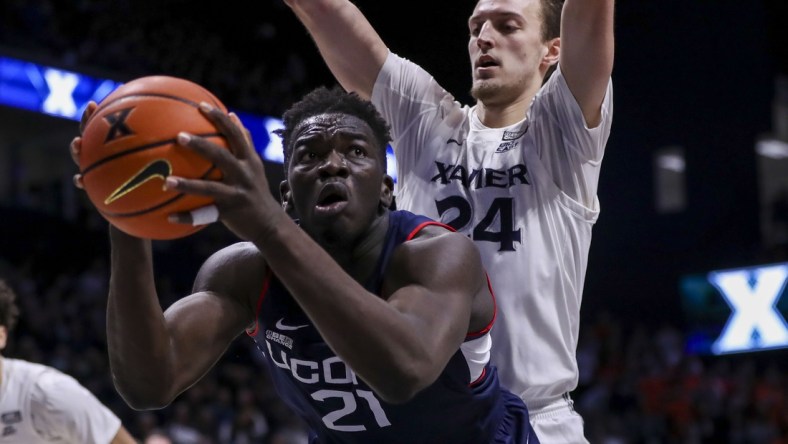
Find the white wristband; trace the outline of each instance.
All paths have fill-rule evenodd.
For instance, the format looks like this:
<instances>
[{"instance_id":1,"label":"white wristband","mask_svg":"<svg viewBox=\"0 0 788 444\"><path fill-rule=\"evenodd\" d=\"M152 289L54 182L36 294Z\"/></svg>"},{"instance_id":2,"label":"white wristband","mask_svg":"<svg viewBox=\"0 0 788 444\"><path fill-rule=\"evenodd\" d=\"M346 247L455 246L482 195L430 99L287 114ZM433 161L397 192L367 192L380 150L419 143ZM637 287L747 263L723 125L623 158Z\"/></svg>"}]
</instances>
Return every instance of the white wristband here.
<instances>
[{"instance_id":1,"label":"white wristband","mask_svg":"<svg viewBox=\"0 0 788 444\"><path fill-rule=\"evenodd\" d=\"M219 217L219 213L218 208L214 205L209 205L191 211L190 213L192 218L192 225L195 226L209 224L217 221Z\"/></svg>"}]
</instances>

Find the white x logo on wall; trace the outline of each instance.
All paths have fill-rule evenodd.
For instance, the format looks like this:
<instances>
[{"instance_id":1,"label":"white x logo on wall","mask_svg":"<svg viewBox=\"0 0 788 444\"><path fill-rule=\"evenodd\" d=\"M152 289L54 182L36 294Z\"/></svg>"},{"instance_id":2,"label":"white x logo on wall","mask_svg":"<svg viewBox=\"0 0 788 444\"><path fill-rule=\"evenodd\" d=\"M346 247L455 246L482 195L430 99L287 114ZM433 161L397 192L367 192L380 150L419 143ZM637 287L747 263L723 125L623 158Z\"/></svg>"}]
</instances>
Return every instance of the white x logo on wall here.
<instances>
[{"instance_id":1,"label":"white x logo on wall","mask_svg":"<svg viewBox=\"0 0 788 444\"><path fill-rule=\"evenodd\" d=\"M733 311L719 337L712 346L713 353L720 354L760 349L788 347L788 324L775 307L788 280L788 265L777 265L757 269L713 272L709 274L709 282L719 290Z\"/></svg>"}]
</instances>

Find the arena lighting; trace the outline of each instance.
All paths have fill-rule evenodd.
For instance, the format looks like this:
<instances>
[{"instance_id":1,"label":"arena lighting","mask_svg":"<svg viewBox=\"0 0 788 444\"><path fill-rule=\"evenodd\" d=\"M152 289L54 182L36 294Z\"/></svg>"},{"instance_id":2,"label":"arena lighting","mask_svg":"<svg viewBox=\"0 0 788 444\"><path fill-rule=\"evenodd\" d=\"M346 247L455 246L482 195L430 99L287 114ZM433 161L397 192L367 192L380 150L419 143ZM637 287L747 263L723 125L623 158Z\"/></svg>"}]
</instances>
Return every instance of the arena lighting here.
<instances>
[{"instance_id":1,"label":"arena lighting","mask_svg":"<svg viewBox=\"0 0 788 444\"><path fill-rule=\"evenodd\" d=\"M788 158L788 143L777 139L761 139L756 144L756 152L762 156L775 159L783 159Z\"/></svg>"},{"instance_id":2,"label":"arena lighting","mask_svg":"<svg viewBox=\"0 0 788 444\"><path fill-rule=\"evenodd\" d=\"M0 56L0 104L72 120L78 121L89 101L98 102L123 83L107 79L100 79L79 73L46 66L23 60ZM281 139L273 133L282 126L282 121L277 118L235 111L241 121L249 130L259 155L266 161L277 163L283 163ZM387 149L388 173L396 180L396 163L390 145Z\"/></svg>"},{"instance_id":3,"label":"arena lighting","mask_svg":"<svg viewBox=\"0 0 788 444\"><path fill-rule=\"evenodd\" d=\"M667 170L672 171L679 173L683 173L686 168L686 163L682 154L673 153L669 154L663 154L658 157L657 162L659 167Z\"/></svg>"},{"instance_id":4,"label":"arena lighting","mask_svg":"<svg viewBox=\"0 0 788 444\"><path fill-rule=\"evenodd\" d=\"M734 269L713 271L703 275L684 276L680 282L683 310L687 322L688 352L717 355L788 348L788 298L786 288L788 281L788 262Z\"/></svg>"}]
</instances>

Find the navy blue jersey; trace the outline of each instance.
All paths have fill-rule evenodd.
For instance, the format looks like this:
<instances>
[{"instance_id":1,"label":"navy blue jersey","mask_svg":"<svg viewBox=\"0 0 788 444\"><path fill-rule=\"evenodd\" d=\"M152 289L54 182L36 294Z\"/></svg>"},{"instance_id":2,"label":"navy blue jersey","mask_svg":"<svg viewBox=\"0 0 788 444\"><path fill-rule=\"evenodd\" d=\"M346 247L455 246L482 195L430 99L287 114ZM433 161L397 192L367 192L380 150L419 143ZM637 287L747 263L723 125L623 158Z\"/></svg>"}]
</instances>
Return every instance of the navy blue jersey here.
<instances>
[{"instance_id":1,"label":"navy blue jersey","mask_svg":"<svg viewBox=\"0 0 788 444\"><path fill-rule=\"evenodd\" d=\"M264 356L277 391L286 404L310 425L312 432L312 444L329 444L339 443L378 444L392 443L433 444L538 443L530 428L526 407L519 398L501 388L495 368L489 364L490 324L484 331L469 334L463 346L454 354L437 380L406 403L394 405L383 401L330 349L308 318L278 279L269 273L257 307L258 315L254 330L248 332ZM403 211L391 212L384 247L375 269L365 288L371 292L379 294L388 261L398 245L411 239L426 225L440 225L430 219Z\"/></svg>"}]
</instances>

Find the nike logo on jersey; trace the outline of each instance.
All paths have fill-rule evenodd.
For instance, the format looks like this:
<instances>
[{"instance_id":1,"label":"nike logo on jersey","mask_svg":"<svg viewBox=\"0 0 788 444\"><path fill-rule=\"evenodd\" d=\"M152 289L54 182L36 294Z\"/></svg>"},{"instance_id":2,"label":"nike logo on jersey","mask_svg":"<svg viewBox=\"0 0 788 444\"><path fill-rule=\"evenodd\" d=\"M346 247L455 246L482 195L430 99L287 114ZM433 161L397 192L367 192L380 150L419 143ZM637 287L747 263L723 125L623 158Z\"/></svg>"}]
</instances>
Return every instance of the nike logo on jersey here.
<instances>
[{"instance_id":1,"label":"nike logo on jersey","mask_svg":"<svg viewBox=\"0 0 788 444\"><path fill-rule=\"evenodd\" d=\"M512 131L504 131L504 133L502 137L502 141L509 141L516 140L520 138L525 134L527 133L529 126L527 123L526 126L523 130L518 132Z\"/></svg>"},{"instance_id":2,"label":"nike logo on jersey","mask_svg":"<svg viewBox=\"0 0 788 444\"><path fill-rule=\"evenodd\" d=\"M464 144L464 141L459 141L455 139L451 138L447 140L446 144L451 144L451 143L461 146Z\"/></svg>"},{"instance_id":3,"label":"nike logo on jersey","mask_svg":"<svg viewBox=\"0 0 788 444\"><path fill-rule=\"evenodd\" d=\"M495 153L503 153L511 150L519 146L519 140L523 135L527 133L529 125L527 125L523 130L518 132L512 131L505 131L502 137L502 141L499 145L495 151Z\"/></svg>"},{"instance_id":4,"label":"nike logo on jersey","mask_svg":"<svg viewBox=\"0 0 788 444\"><path fill-rule=\"evenodd\" d=\"M280 318L276 323L275 325L277 329L285 331L291 331L296 330L310 326L308 324L298 325L293 326L287 325L284 324L284 318Z\"/></svg>"},{"instance_id":5,"label":"nike logo on jersey","mask_svg":"<svg viewBox=\"0 0 788 444\"><path fill-rule=\"evenodd\" d=\"M172 173L172 167L169 161L164 159L157 159L150 163L144 167L125 182L105 199L104 204L107 205L122 197L150 180L157 178L164 180Z\"/></svg>"},{"instance_id":6,"label":"nike logo on jersey","mask_svg":"<svg viewBox=\"0 0 788 444\"><path fill-rule=\"evenodd\" d=\"M487 187L508 188L517 185L523 184L530 185L528 177L528 170L524 164L517 164L505 170L501 170L489 168L484 168L474 169L469 171L462 165L445 164L441 162L435 161L437 169L437 174L431 178L431 182L439 182L445 185L451 182L459 182L467 189L478 189Z\"/></svg>"}]
</instances>

